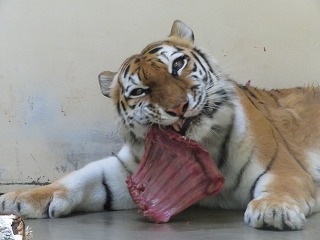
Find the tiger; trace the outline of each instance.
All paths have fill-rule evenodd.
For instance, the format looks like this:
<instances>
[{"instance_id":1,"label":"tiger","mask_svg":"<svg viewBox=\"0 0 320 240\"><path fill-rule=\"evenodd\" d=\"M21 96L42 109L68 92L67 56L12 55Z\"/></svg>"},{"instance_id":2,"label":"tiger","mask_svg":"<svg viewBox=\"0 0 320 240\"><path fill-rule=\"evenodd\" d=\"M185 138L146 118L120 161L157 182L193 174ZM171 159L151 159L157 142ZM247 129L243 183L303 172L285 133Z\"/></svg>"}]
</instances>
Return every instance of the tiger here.
<instances>
[{"instance_id":1,"label":"tiger","mask_svg":"<svg viewBox=\"0 0 320 240\"><path fill-rule=\"evenodd\" d=\"M166 39L149 44L141 52L126 59L117 72L105 71L98 76L102 94L113 100L118 129L124 140L124 144L118 153L107 158L90 163L82 168L72 172L48 185L6 193L0 197L0 214L14 213L29 218L58 218L76 212L90 212L132 209L136 207L127 189L125 181L126 177L136 171L144 152L146 134L151 125L167 126L182 135L199 143L208 151L214 162L225 178L224 186L220 193L214 196L208 196L196 203L200 207L244 210L244 223L253 228L281 230L301 230L305 228L306 217L320 210L320 89L316 86L309 86L286 89L259 89L248 84L242 85L229 78L210 55L195 45L193 30L182 21L176 20L172 26L170 34Z\"/></svg>"}]
</instances>

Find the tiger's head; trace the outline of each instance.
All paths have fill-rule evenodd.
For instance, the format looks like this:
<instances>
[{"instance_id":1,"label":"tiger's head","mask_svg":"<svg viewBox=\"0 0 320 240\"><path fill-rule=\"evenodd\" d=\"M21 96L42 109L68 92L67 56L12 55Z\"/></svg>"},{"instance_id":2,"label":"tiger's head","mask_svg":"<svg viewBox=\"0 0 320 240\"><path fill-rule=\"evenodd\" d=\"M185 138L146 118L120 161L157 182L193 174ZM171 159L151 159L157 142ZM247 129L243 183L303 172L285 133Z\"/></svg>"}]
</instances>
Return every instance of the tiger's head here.
<instances>
[{"instance_id":1,"label":"tiger's head","mask_svg":"<svg viewBox=\"0 0 320 240\"><path fill-rule=\"evenodd\" d=\"M230 95L233 91L232 84L223 77L216 66L205 53L194 45L194 33L186 24L177 20L173 24L169 37L165 40L150 44L139 54L129 57L121 66L117 73L106 71L99 75L101 90L104 95L113 98L119 118L120 131L124 136L125 140L131 142L133 145L144 141L145 135L150 125L155 124L162 126L170 126L179 133L197 141L200 141L209 134L217 133L218 129L214 130L215 125L221 127L229 123L231 111L226 111L230 106Z\"/></svg>"}]
</instances>

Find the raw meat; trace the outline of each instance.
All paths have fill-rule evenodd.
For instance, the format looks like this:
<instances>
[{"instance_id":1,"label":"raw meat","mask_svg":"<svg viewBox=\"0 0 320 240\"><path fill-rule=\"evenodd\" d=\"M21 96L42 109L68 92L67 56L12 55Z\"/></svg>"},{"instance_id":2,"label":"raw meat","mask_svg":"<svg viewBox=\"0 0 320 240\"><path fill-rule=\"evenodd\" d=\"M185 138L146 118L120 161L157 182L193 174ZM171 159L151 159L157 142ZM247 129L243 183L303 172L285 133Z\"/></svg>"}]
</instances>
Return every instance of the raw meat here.
<instances>
[{"instance_id":1,"label":"raw meat","mask_svg":"<svg viewBox=\"0 0 320 240\"><path fill-rule=\"evenodd\" d=\"M151 220L159 223L168 222L171 217L177 214L203 198L210 195L217 194L222 188L224 183L224 179L221 173L215 165L209 154L200 144L177 133L170 129L166 129L158 127L151 127L147 135L146 140L145 152L137 171L132 176L128 176L126 182L130 193L134 201L142 213Z\"/></svg>"}]
</instances>

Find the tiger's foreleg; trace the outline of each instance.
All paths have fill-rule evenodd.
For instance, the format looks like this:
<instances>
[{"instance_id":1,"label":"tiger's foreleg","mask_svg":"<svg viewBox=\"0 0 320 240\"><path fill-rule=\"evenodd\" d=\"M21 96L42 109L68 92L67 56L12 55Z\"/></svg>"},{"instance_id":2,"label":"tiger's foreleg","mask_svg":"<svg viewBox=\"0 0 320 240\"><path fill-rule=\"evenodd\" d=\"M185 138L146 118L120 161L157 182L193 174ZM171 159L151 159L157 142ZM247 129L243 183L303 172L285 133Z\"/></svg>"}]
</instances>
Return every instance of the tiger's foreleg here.
<instances>
[{"instance_id":1,"label":"tiger's foreleg","mask_svg":"<svg viewBox=\"0 0 320 240\"><path fill-rule=\"evenodd\" d=\"M257 228L287 230L298 230L303 229L306 217L316 211L318 190L312 179L307 173L302 170L295 170L291 168L293 166L287 166L287 169L272 171L272 168L262 176L256 183L252 198L253 198L248 205L244 218L247 225Z\"/></svg>"},{"instance_id":2,"label":"tiger's foreleg","mask_svg":"<svg viewBox=\"0 0 320 240\"><path fill-rule=\"evenodd\" d=\"M127 190L125 180L127 175L136 169L137 165L128 147L124 146L117 156L115 156L91 163L79 170L73 172L51 184L27 190L21 190L5 194L0 197L0 214L14 214L21 215L27 218L44 218L49 217L51 218L64 216L77 211L93 212L94 211L110 210L127 209L134 208L134 204Z\"/></svg>"}]
</instances>

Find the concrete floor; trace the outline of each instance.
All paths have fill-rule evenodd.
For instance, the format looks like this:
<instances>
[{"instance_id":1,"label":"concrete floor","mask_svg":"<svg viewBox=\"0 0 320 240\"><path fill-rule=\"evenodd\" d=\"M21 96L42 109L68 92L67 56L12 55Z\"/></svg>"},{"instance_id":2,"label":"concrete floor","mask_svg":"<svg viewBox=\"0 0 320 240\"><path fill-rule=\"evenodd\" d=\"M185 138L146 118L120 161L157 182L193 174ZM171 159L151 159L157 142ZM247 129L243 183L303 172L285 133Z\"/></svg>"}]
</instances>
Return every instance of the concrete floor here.
<instances>
[{"instance_id":1,"label":"concrete floor","mask_svg":"<svg viewBox=\"0 0 320 240\"><path fill-rule=\"evenodd\" d=\"M164 224L156 224L146 221L136 210L82 214L71 216L66 218L56 219L26 220L26 225L29 225L33 231L33 240L62 240L85 239L112 240L171 240L179 239L188 240L190 239L195 240L212 239L217 240L221 239L228 240L230 239L245 240L257 239L262 240L283 240L287 239L294 240L312 240L320 238L320 214L316 214L309 218L305 230L292 232L282 232L257 230L246 226L243 222L243 211L210 210L201 208L193 208L185 211L172 219L170 223Z\"/></svg>"}]
</instances>

